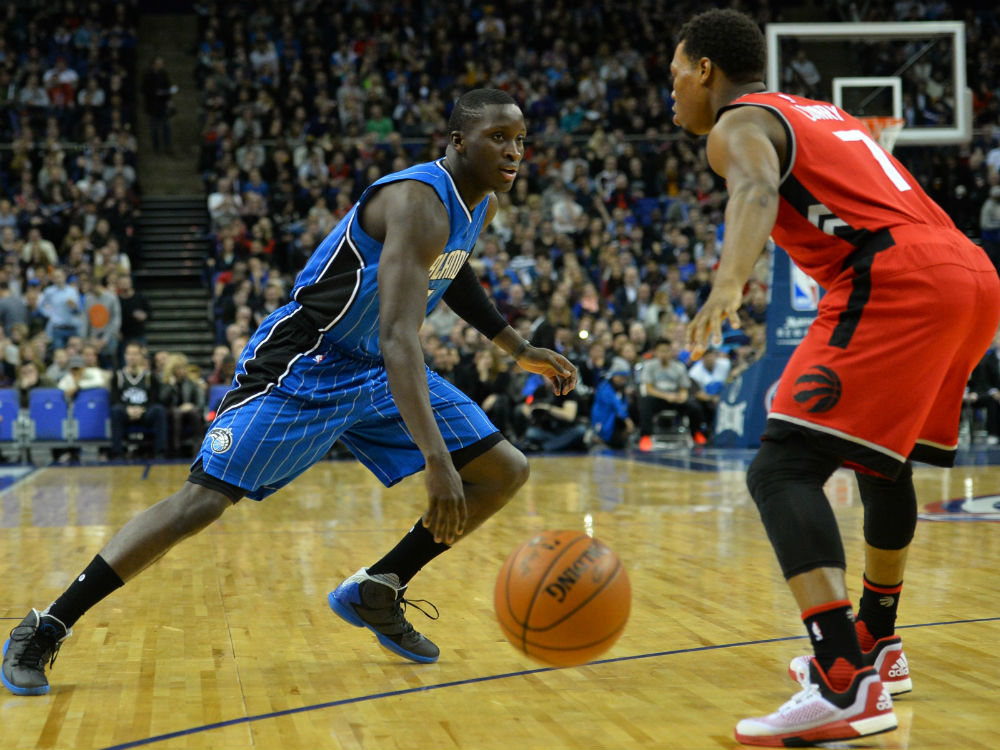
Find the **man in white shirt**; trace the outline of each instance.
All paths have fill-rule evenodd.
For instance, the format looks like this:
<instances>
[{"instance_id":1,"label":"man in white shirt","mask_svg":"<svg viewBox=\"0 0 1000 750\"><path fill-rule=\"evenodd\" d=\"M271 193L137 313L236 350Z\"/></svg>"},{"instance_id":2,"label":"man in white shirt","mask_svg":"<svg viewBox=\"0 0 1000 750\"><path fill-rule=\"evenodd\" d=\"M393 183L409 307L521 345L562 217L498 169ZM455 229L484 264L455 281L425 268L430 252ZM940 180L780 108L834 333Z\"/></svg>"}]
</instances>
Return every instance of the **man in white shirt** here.
<instances>
[{"instance_id":1,"label":"man in white shirt","mask_svg":"<svg viewBox=\"0 0 1000 750\"><path fill-rule=\"evenodd\" d=\"M71 106L75 103L75 94L79 81L79 77L76 71L67 65L65 58L58 56L53 67L46 71L43 77L43 84L48 92L51 102L54 106L61 109Z\"/></svg>"},{"instance_id":2,"label":"man in white shirt","mask_svg":"<svg viewBox=\"0 0 1000 750\"><path fill-rule=\"evenodd\" d=\"M82 355L74 355L69 358L69 372L58 381L57 385L63 392L68 401L73 401L78 391L94 388L107 388L109 383L106 373L96 365L88 367Z\"/></svg>"},{"instance_id":3,"label":"man in white shirt","mask_svg":"<svg viewBox=\"0 0 1000 750\"><path fill-rule=\"evenodd\" d=\"M584 210L574 199L564 183L560 181L556 189L551 211L552 211L553 227L556 232L566 234L572 233L576 231L579 217L583 214Z\"/></svg>"},{"instance_id":4,"label":"man in white shirt","mask_svg":"<svg viewBox=\"0 0 1000 750\"><path fill-rule=\"evenodd\" d=\"M798 85L806 96L816 96L821 76L817 67L812 61L807 58L805 50L800 49L790 62L787 77L788 82L793 86Z\"/></svg>"},{"instance_id":5,"label":"man in white shirt","mask_svg":"<svg viewBox=\"0 0 1000 750\"><path fill-rule=\"evenodd\" d=\"M731 368L731 361L727 356L721 355L715 348L709 348L702 357L691 366L688 372L690 378L697 386L695 397L702 407L704 423L701 430L709 436L713 430L717 406L728 379Z\"/></svg>"},{"instance_id":6,"label":"man in white shirt","mask_svg":"<svg viewBox=\"0 0 1000 750\"><path fill-rule=\"evenodd\" d=\"M36 226L32 226L28 232L28 238L22 247L22 262L26 264L45 263L49 265L54 265L58 263L58 255L53 243L42 236L40 229Z\"/></svg>"},{"instance_id":7,"label":"man in white shirt","mask_svg":"<svg viewBox=\"0 0 1000 750\"><path fill-rule=\"evenodd\" d=\"M207 201L207 207L212 220L213 230L218 231L226 227L234 220L239 218L242 205L242 198L237 194L232 192L230 179L221 177L217 182L216 191L210 194Z\"/></svg>"}]
</instances>

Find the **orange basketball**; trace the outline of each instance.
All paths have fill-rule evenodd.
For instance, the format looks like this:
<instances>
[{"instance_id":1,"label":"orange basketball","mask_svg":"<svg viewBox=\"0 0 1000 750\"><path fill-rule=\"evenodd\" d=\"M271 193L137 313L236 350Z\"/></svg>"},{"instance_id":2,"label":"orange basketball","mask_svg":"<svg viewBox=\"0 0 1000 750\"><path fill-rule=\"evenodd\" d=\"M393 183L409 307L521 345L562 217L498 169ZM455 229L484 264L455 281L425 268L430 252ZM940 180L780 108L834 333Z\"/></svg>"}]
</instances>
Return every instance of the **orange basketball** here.
<instances>
[{"instance_id":1,"label":"orange basketball","mask_svg":"<svg viewBox=\"0 0 1000 750\"><path fill-rule=\"evenodd\" d=\"M575 666L593 660L608 650L622 633L630 612L631 588L625 569L614 552L600 541L578 531L561 530L543 532L516 548L506 560L497 578L494 594L495 611L503 633L516 648L536 660L555 666Z\"/></svg>"}]
</instances>

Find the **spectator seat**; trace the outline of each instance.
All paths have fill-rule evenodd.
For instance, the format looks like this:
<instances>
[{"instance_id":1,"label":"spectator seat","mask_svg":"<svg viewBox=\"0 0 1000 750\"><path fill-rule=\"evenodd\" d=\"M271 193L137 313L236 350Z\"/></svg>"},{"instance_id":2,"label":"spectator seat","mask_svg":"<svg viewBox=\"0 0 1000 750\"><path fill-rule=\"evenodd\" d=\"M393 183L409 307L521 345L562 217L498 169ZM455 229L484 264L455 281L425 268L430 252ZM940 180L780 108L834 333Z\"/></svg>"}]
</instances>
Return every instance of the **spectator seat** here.
<instances>
[{"instance_id":1,"label":"spectator seat","mask_svg":"<svg viewBox=\"0 0 1000 750\"><path fill-rule=\"evenodd\" d=\"M82 449L93 448L98 451L110 447L110 394L107 388L92 388L82 390L77 393L73 403L72 418L75 424L76 434L76 439Z\"/></svg>"},{"instance_id":2,"label":"spectator seat","mask_svg":"<svg viewBox=\"0 0 1000 750\"><path fill-rule=\"evenodd\" d=\"M29 392L27 435L27 453L30 461L30 451L35 448L48 448L53 449L73 447L71 419L69 417L69 408L63 391L57 388L35 388Z\"/></svg>"}]
</instances>

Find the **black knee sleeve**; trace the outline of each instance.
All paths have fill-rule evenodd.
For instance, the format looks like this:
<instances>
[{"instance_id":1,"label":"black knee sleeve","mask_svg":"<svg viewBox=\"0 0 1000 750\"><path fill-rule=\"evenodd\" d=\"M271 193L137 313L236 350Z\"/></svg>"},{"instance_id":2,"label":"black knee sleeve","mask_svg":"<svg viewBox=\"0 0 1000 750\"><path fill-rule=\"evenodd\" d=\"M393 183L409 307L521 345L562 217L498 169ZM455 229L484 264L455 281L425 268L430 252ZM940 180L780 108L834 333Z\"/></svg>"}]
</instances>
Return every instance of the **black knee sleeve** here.
<instances>
[{"instance_id":1,"label":"black knee sleeve","mask_svg":"<svg viewBox=\"0 0 1000 750\"><path fill-rule=\"evenodd\" d=\"M860 495L864 508L864 536L866 543L875 548L886 550L899 550L908 546L913 538L917 521L917 502L913 482L911 465L907 463L897 479L893 480L861 473L856 473Z\"/></svg>"},{"instance_id":2,"label":"black knee sleeve","mask_svg":"<svg viewBox=\"0 0 1000 750\"><path fill-rule=\"evenodd\" d=\"M800 440L765 441L747 471L747 484L786 579L819 567L846 567L845 556L835 516L823 491L825 482L841 463L839 458L819 452Z\"/></svg>"}]
</instances>

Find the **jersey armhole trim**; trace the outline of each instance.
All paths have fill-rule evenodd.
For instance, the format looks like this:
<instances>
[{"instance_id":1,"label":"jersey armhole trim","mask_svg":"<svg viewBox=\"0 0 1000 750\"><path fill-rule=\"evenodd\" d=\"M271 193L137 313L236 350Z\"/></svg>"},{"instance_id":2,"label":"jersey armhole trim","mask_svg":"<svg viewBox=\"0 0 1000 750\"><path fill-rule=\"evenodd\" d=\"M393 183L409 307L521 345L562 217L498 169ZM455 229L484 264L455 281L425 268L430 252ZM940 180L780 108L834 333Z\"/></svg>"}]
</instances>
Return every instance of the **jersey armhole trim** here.
<instances>
[{"instance_id":1,"label":"jersey armhole trim","mask_svg":"<svg viewBox=\"0 0 1000 750\"><path fill-rule=\"evenodd\" d=\"M355 207L355 216L348 227L346 232L352 247L356 247L352 231L359 233L364 240L381 245L385 243L379 243L366 232L361 225L361 213L365 204L379 190L385 187L410 181L425 185L432 190L444 210L448 214L448 205L445 199L439 192L433 183L420 180L410 176L406 176L398 179L389 179L379 184L375 183L368 187L359 198Z\"/></svg>"},{"instance_id":2,"label":"jersey armhole trim","mask_svg":"<svg viewBox=\"0 0 1000 750\"><path fill-rule=\"evenodd\" d=\"M786 118L781 110L771 105L757 102L739 102L727 106L720 109L717 117L727 110L745 106L751 106L761 108L772 113L778 120L785 131L788 143L785 162L780 175L780 183L783 183L792 172L795 162L797 150L797 146L794 132Z\"/></svg>"},{"instance_id":3,"label":"jersey armhole trim","mask_svg":"<svg viewBox=\"0 0 1000 750\"><path fill-rule=\"evenodd\" d=\"M466 203L464 199L461 195L453 178L449 171L444 166L444 157L433 162L444 174L459 204L462 208L469 223L472 224L473 220L473 210Z\"/></svg>"}]
</instances>

